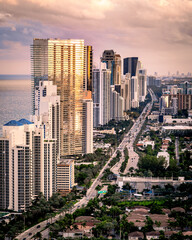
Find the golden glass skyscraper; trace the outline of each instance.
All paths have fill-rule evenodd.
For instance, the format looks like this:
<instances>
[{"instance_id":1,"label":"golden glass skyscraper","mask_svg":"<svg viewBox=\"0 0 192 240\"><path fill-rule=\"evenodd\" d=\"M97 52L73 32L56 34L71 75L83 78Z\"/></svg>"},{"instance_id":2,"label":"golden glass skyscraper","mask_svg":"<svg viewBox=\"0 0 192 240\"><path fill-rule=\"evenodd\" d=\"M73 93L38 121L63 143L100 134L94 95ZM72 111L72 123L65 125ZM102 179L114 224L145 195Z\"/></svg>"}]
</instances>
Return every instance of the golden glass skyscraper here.
<instances>
[{"instance_id":1,"label":"golden glass skyscraper","mask_svg":"<svg viewBox=\"0 0 192 240\"><path fill-rule=\"evenodd\" d=\"M60 39L34 39L31 49L32 75L32 97L34 101L34 91L36 86L38 86L40 80L48 80L53 81L53 84L57 85L57 92L60 97L61 114L60 119L61 124L60 126L61 138L60 136L61 156L78 154L82 154L83 144L83 133L82 129L83 119L83 92L85 90L85 81L87 81L87 74L86 72L87 60L85 52L84 40L74 39L58 40ZM33 112L34 110L34 103L33 105Z\"/></svg>"}]
</instances>

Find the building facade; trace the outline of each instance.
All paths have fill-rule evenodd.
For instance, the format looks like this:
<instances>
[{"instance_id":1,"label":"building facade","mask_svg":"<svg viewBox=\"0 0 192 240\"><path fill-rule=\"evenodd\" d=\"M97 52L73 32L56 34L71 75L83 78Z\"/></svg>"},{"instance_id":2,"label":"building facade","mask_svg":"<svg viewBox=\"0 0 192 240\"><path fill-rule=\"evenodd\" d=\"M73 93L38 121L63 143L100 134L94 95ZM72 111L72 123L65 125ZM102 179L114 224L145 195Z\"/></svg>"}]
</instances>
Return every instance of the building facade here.
<instances>
[{"instance_id":1,"label":"building facade","mask_svg":"<svg viewBox=\"0 0 192 240\"><path fill-rule=\"evenodd\" d=\"M91 93L91 91L87 91L85 94L83 101L83 110L84 114L83 118L83 133L84 139L83 143L84 147L83 152L87 154L89 153L93 153L93 103Z\"/></svg>"},{"instance_id":2,"label":"building facade","mask_svg":"<svg viewBox=\"0 0 192 240\"><path fill-rule=\"evenodd\" d=\"M35 87L39 85L39 80L44 80L53 81L53 85L57 85L57 93L60 97L60 143L60 152L62 156L78 154L83 154L83 145L82 141L83 137L82 133L83 123L83 92L87 86L91 88L92 49L84 46L84 40L72 39L61 40L57 39L34 39L31 49L32 60L33 96L33 109L35 109L34 97Z\"/></svg>"},{"instance_id":3,"label":"building facade","mask_svg":"<svg viewBox=\"0 0 192 240\"><path fill-rule=\"evenodd\" d=\"M100 125L104 125L108 123L110 120L110 82L111 72L110 70L103 67L101 70L100 83L101 88L100 93Z\"/></svg>"},{"instance_id":4,"label":"building facade","mask_svg":"<svg viewBox=\"0 0 192 240\"><path fill-rule=\"evenodd\" d=\"M106 68L110 70L111 72L111 77L110 84L113 85L120 84L121 82L121 57L118 53L117 55L113 50L105 50L102 55L101 59L101 63L106 63Z\"/></svg>"},{"instance_id":5,"label":"building facade","mask_svg":"<svg viewBox=\"0 0 192 240\"><path fill-rule=\"evenodd\" d=\"M58 165L57 163L57 190L61 195L65 195L71 191L75 183L74 178L74 160L72 159L61 159L61 161Z\"/></svg>"},{"instance_id":6,"label":"building facade","mask_svg":"<svg viewBox=\"0 0 192 240\"><path fill-rule=\"evenodd\" d=\"M0 139L0 166L3 168L0 172L0 178L1 182L0 187L1 190L0 205L4 209L8 209L16 211L26 211L30 205L33 198L42 192L47 200L48 200L57 189L56 188L57 159L56 148L57 144L56 139L52 139L44 138L44 128L37 128L35 124L25 119L22 119L18 121L13 120L7 123L3 127L3 138Z\"/></svg>"},{"instance_id":7,"label":"building facade","mask_svg":"<svg viewBox=\"0 0 192 240\"><path fill-rule=\"evenodd\" d=\"M100 108L101 106L100 99L101 101L100 96L101 92L99 91L101 91L100 78L100 69L93 69L93 90L92 94L93 100L93 127L98 127L100 123L100 110L101 110Z\"/></svg>"}]
</instances>

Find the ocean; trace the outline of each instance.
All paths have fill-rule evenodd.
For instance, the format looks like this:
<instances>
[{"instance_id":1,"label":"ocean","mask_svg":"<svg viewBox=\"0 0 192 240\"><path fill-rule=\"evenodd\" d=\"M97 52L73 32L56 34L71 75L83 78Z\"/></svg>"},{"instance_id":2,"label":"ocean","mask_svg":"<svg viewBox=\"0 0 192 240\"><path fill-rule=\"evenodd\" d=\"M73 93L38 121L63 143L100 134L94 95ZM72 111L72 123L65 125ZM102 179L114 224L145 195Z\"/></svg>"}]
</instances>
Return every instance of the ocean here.
<instances>
[{"instance_id":1,"label":"ocean","mask_svg":"<svg viewBox=\"0 0 192 240\"><path fill-rule=\"evenodd\" d=\"M0 75L0 136L2 136L2 128L4 124L11 120L18 120L22 118L25 118L29 120L31 112L31 83L30 76L26 75Z\"/></svg>"}]
</instances>

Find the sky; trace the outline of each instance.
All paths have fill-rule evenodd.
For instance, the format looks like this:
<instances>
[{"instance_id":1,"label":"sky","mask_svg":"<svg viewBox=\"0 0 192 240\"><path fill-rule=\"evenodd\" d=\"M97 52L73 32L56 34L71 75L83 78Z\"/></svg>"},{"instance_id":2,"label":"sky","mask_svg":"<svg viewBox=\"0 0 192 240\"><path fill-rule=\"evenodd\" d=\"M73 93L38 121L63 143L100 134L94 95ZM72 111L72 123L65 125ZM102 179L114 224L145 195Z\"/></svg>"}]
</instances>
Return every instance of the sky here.
<instances>
[{"instance_id":1,"label":"sky","mask_svg":"<svg viewBox=\"0 0 192 240\"><path fill-rule=\"evenodd\" d=\"M150 75L156 72L160 75L165 74L169 72L174 73L177 71L187 73L192 71L192 0L0 0L0 74L30 74L30 46L34 38L54 38L67 39L71 38L84 39L86 45L92 45L94 50L94 63L97 65L102 52L107 49L112 49L123 57L139 57L144 69L145 67Z\"/></svg>"}]
</instances>

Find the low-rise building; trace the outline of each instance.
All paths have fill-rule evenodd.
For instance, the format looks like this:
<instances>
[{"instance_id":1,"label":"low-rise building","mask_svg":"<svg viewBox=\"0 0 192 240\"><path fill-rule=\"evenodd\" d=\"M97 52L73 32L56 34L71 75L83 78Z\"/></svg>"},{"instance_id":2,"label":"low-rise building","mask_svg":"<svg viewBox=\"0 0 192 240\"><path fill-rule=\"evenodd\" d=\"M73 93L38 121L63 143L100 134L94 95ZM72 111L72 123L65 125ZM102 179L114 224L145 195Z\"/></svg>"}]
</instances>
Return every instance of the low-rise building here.
<instances>
[{"instance_id":1,"label":"low-rise building","mask_svg":"<svg viewBox=\"0 0 192 240\"><path fill-rule=\"evenodd\" d=\"M145 140L143 141L139 141L137 145L136 143L137 146L141 146L145 148L149 145L153 147L151 148L154 149L154 145L155 145L154 141Z\"/></svg>"},{"instance_id":2,"label":"low-rise building","mask_svg":"<svg viewBox=\"0 0 192 240\"><path fill-rule=\"evenodd\" d=\"M159 239L160 233L159 231L154 231L150 232L147 232L146 235L146 239L149 240Z\"/></svg>"},{"instance_id":3,"label":"low-rise building","mask_svg":"<svg viewBox=\"0 0 192 240\"><path fill-rule=\"evenodd\" d=\"M57 164L57 191L62 195L66 195L66 193L70 192L75 184L74 179L74 160L72 159L61 159L59 164Z\"/></svg>"},{"instance_id":4,"label":"low-rise building","mask_svg":"<svg viewBox=\"0 0 192 240\"><path fill-rule=\"evenodd\" d=\"M131 240L143 240L144 238L144 234L141 232L137 231L135 232L129 233L128 235L128 239Z\"/></svg>"}]
</instances>

